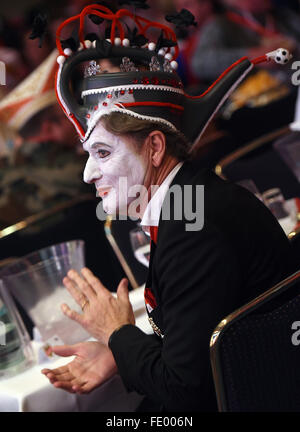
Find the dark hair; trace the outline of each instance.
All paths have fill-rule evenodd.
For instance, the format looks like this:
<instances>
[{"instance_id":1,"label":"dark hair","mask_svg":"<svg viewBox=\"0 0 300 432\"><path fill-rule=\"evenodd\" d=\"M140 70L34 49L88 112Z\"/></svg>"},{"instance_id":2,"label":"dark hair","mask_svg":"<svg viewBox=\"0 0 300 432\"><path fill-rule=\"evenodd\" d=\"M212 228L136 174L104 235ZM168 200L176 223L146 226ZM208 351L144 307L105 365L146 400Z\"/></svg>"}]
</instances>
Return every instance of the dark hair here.
<instances>
[{"instance_id":1,"label":"dark hair","mask_svg":"<svg viewBox=\"0 0 300 432\"><path fill-rule=\"evenodd\" d=\"M147 137L152 131L157 130L161 131L166 137L166 152L167 154L176 158L181 161L187 160L189 157L189 152L190 146L187 140L183 134L172 129L166 125L157 121L157 122L150 120L145 120L123 113L113 112L102 117L101 122L107 131L116 135L130 137L133 141L138 151L140 150L143 143Z\"/></svg>"}]
</instances>

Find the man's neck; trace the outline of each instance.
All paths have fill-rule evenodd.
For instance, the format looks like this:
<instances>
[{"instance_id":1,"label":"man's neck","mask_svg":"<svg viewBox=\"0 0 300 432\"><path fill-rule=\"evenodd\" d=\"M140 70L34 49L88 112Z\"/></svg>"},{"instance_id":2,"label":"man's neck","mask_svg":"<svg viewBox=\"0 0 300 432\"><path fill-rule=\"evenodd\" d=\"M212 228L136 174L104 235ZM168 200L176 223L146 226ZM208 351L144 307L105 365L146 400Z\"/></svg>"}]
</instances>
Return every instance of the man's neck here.
<instances>
[{"instance_id":1,"label":"man's neck","mask_svg":"<svg viewBox=\"0 0 300 432\"><path fill-rule=\"evenodd\" d=\"M146 176L144 187L145 186L148 192L141 206L141 217L143 217L146 208L153 195L153 190L155 194L155 192L158 188L163 182L169 174L179 162L179 160L171 156L167 156L165 160L158 168L152 169L148 176ZM158 187L155 189L152 187L154 186Z\"/></svg>"}]
</instances>

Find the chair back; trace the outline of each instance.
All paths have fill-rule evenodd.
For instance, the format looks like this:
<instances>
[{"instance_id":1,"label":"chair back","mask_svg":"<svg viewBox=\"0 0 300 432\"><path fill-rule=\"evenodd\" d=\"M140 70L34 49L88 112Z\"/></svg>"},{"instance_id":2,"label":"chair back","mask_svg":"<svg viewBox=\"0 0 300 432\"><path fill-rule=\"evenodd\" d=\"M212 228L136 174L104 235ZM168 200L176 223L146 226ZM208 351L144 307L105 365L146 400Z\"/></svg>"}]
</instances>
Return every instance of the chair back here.
<instances>
[{"instance_id":1,"label":"chair back","mask_svg":"<svg viewBox=\"0 0 300 432\"><path fill-rule=\"evenodd\" d=\"M210 349L211 363L219 411L241 412L282 411L300 411L300 275L300 271L294 274L223 319L213 332L210 343Z\"/></svg>"}]
</instances>

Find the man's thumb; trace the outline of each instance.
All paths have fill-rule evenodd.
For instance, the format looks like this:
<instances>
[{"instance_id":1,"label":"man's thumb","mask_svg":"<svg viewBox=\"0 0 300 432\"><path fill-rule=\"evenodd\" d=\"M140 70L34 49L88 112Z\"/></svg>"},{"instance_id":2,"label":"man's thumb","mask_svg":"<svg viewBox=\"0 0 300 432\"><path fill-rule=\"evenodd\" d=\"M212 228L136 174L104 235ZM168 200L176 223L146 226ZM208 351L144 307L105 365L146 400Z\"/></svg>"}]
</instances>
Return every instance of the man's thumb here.
<instances>
[{"instance_id":1,"label":"man's thumb","mask_svg":"<svg viewBox=\"0 0 300 432\"><path fill-rule=\"evenodd\" d=\"M124 302L129 302L128 282L129 281L125 278L123 278L119 284L117 290L117 295L118 299Z\"/></svg>"}]
</instances>

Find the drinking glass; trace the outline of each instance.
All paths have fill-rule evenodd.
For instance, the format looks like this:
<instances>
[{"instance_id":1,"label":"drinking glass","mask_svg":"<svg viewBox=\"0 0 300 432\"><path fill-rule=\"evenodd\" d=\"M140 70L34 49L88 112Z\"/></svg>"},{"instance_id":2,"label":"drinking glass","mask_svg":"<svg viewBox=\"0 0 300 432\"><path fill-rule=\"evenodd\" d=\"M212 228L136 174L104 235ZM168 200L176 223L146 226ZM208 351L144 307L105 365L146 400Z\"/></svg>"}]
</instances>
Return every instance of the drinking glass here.
<instances>
[{"instance_id":1,"label":"drinking glass","mask_svg":"<svg viewBox=\"0 0 300 432\"><path fill-rule=\"evenodd\" d=\"M271 211L278 221L279 220L288 217L289 215L285 208L285 200L281 191L279 188L273 188L266 191L262 193L263 201L265 204Z\"/></svg>"},{"instance_id":2,"label":"drinking glass","mask_svg":"<svg viewBox=\"0 0 300 432\"><path fill-rule=\"evenodd\" d=\"M141 226L138 227L130 231L130 239L132 247L135 257L139 262L147 267L149 267L150 254L150 237L145 233L141 227Z\"/></svg>"},{"instance_id":3,"label":"drinking glass","mask_svg":"<svg viewBox=\"0 0 300 432\"><path fill-rule=\"evenodd\" d=\"M29 335L21 318L14 302L8 291L0 279L0 379L9 377L17 374L36 363Z\"/></svg>"}]
</instances>

